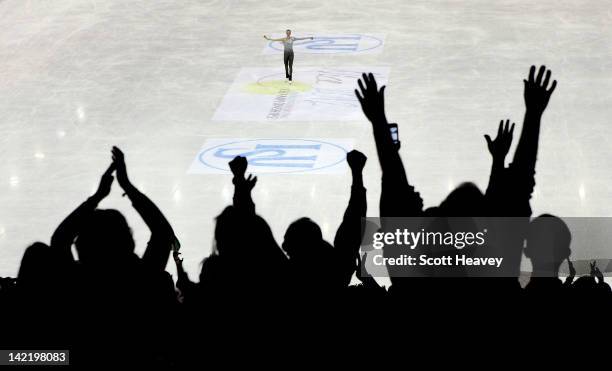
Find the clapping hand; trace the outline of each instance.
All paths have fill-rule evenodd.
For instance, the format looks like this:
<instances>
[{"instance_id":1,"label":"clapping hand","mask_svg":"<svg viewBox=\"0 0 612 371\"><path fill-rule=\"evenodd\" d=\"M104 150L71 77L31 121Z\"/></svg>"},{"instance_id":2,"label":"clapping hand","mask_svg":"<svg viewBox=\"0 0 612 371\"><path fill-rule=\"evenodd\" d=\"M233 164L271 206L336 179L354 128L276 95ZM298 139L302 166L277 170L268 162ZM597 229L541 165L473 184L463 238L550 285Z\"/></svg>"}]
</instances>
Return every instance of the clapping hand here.
<instances>
[{"instance_id":1,"label":"clapping hand","mask_svg":"<svg viewBox=\"0 0 612 371\"><path fill-rule=\"evenodd\" d=\"M112 174L115 170L115 163L113 162L104 173L101 178L98 189L94 195L95 199L102 200L110 194L111 188L114 178Z\"/></svg>"},{"instance_id":2,"label":"clapping hand","mask_svg":"<svg viewBox=\"0 0 612 371\"><path fill-rule=\"evenodd\" d=\"M122 151L117 147L113 145L112 151L111 149L112 155L113 163L116 169L117 180L121 187L126 191L132 187L131 183L128 178L124 155Z\"/></svg>"}]
</instances>

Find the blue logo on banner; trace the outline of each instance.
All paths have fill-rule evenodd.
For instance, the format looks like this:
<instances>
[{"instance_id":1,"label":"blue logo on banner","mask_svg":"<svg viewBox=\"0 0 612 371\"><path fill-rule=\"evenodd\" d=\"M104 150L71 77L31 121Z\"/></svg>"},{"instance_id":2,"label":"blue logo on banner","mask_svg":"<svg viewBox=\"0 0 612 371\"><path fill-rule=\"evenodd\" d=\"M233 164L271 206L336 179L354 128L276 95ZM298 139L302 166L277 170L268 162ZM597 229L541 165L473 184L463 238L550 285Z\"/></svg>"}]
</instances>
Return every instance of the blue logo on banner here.
<instances>
[{"instance_id":1,"label":"blue logo on banner","mask_svg":"<svg viewBox=\"0 0 612 371\"><path fill-rule=\"evenodd\" d=\"M228 162L237 156L243 156L247 158L250 169L254 172L261 170L265 173L287 173L306 172L330 168L344 161L348 150L336 144L322 141L298 139L257 139L251 140L232 142L219 145L203 150L198 156L199 162L208 167L229 172Z\"/></svg>"},{"instance_id":2,"label":"blue logo on banner","mask_svg":"<svg viewBox=\"0 0 612 371\"><path fill-rule=\"evenodd\" d=\"M305 48L316 52L333 54L336 53L342 53L361 52L374 49L380 47L383 41L372 36L356 34L351 35L339 36L327 36L315 37L315 40L298 41L293 44L297 47L301 46ZM284 51L281 43L269 42L269 47L275 50Z\"/></svg>"}]
</instances>

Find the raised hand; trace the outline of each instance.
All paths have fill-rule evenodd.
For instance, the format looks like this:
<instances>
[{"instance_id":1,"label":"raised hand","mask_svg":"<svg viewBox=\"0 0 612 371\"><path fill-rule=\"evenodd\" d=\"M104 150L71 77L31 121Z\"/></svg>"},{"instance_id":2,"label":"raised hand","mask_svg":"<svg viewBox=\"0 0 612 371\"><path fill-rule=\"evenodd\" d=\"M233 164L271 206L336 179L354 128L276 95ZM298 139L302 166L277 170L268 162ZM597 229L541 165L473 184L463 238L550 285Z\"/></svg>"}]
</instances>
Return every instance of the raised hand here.
<instances>
[{"instance_id":1,"label":"raised hand","mask_svg":"<svg viewBox=\"0 0 612 371\"><path fill-rule=\"evenodd\" d=\"M597 266L597 262L595 261L593 261L590 265L591 270L590 273L591 276L597 278L599 282L603 282L604 277L602 273Z\"/></svg>"},{"instance_id":2,"label":"raised hand","mask_svg":"<svg viewBox=\"0 0 612 371\"><path fill-rule=\"evenodd\" d=\"M252 175L253 174L249 174L249 176L245 179L243 183L249 192L250 191L255 187L255 186L257 182L257 177Z\"/></svg>"},{"instance_id":3,"label":"raised hand","mask_svg":"<svg viewBox=\"0 0 612 371\"><path fill-rule=\"evenodd\" d=\"M364 167L367 160L367 157L362 153L357 150L353 150L347 153L347 161L350 168L353 173L361 173Z\"/></svg>"},{"instance_id":4,"label":"raised hand","mask_svg":"<svg viewBox=\"0 0 612 371\"><path fill-rule=\"evenodd\" d=\"M234 176L240 178L244 178L245 173L248 165L248 163L245 157L241 156L236 156L233 160L229 162L229 166Z\"/></svg>"},{"instance_id":5,"label":"raised hand","mask_svg":"<svg viewBox=\"0 0 612 371\"><path fill-rule=\"evenodd\" d=\"M551 95L555 89L557 84L555 79L548 89L551 74L551 70L546 70L545 66L540 66L537 76L535 75L536 67L531 65L528 80L524 80L524 97L527 110L537 113L543 113L547 106Z\"/></svg>"},{"instance_id":6,"label":"raised hand","mask_svg":"<svg viewBox=\"0 0 612 371\"><path fill-rule=\"evenodd\" d=\"M131 183L128 178L127 172L124 155L122 151L117 147L113 146L111 151L112 155L113 163L116 169L117 180L121 187L125 190L131 187Z\"/></svg>"},{"instance_id":7,"label":"raised hand","mask_svg":"<svg viewBox=\"0 0 612 371\"><path fill-rule=\"evenodd\" d=\"M232 181L235 187L233 202L234 206L247 212L254 213L255 207L250 193L257 183L257 177L254 177L251 173L245 180L245 174L248 164L247 159L242 156L236 156L233 160L229 162L229 166L234 176Z\"/></svg>"},{"instance_id":8,"label":"raised hand","mask_svg":"<svg viewBox=\"0 0 612 371\"><path fill-rule=\"evenodd\" d=\"M229 166L231 170L234 175L234 183L238 186L245 186L247 191L251 191L255 186L257 182L257 177L250 174L245 180L245 173L248 166L248 163L246 158L242 156L236 156L233 160L229 162Z\"/></svg>"},{"instance_id":9,"label":"raised hand","mask_svg":"<svg viewBox=\"0 0 612 371\"><path fill-rule=\"evenodd\" d=\"M178 250L173 250L172 252L173 258L175 262L177 265L181 265L183 261L183 257L182 259L181 254Z\"/></svg>"},{"instance_id":10,"label":"raised hand","mask_svg":"<svg viewBox=\"0 0 612 371\"><path fill-rule=\"evenodd\" d=\"M595 273L595 277L597 277L599 283L602 283L604 279L603 273L600 270L596 265L594 268Z\"/></svg>"},{"instance_id":11,"label":"raised hand","mask_svg":"<svg viewBox=\"0 0 612 371\"><path fill-rule=\"evenodd\" d=\"M513 122L510 127L510 120L506 120L505 126L503 120L501 120L499 124L497 135L494 141L490 139L492 138L488 135L484 135L489 151L494 159L494 160L498 160L503 161L509 151L512 141L513 137L513 133L515 125Z\"/></svg>"},{"instance_id":12,"label":"raised hand","mask_svg":"<svg viewBox=\"0 0 612 371\"><path fill-rule=\"evenodd\" d=\"M363 73L362 78L358 80L359 90L355 89L355 93L361 105L363 111L366 116L371 122L376 124L383 123L387 124L384 105L384 93L386 86L382 86L379 91L375 78L372 73L367 74Z\"/></svg>"},{"instance_id":13,"label":"raised hand","mask_svg":"<svg viewBox=\"0 0 612 371\"><path fill-rule=\"evenodd\" d=\"M181 245L180 242L176 236L175 235L171 244L171 250L178 253L180 249Z\"/></svg>"},{"instance_id":14,"label":"raised hand","mask_svg":"<svg viewBox=\"0 0 612 371\"><path fill-rule=\"evenodd\" d=\"M106 197L110 194L111 188L114 178L112 175L113 171L115 171L115 164L114 161L104 173L101 178L98 189L94 195L99 201Z\"/></svg>"},{"instance_id":15,"label":"raised hand","mask_svg":"<svg viewBox=\"0 0 612 371\"><path fill-rule=\"evenodd\" d=\"M572 278L576 276L576 271L574 266L571 260L567 259L568 264L569 276L570 277Z\"/></svg>"}]
</instances>

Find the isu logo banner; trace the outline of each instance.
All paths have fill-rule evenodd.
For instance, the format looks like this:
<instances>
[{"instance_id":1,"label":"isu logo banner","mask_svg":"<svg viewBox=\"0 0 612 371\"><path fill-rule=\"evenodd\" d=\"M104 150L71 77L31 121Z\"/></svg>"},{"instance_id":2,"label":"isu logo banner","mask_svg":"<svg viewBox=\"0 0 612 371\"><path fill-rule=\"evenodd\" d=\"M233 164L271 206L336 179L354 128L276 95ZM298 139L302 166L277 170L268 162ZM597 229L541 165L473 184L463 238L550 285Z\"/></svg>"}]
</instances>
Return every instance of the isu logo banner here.
<instances>
[{"instance_id":1,"label":"isu logo banner","mask_svg":"<svg viewBox=\"0 0 612 371\"><path fill-rule=\"evenodd\" d=\"M352 34L348 33L344 34L340 33L300 33L293 36L300 37L314 37L314 39L294 41L293 48L296 53L317 54L342 54L346 55L365 54L377 54L382 52L384 44L385 34ZM262 54L268 55L273 54L278 54L283 52L283 44L279 42L268 41L264 48ZM271 34L272 39L282 38L286 36L283 32L276 34Z\"/></svg>"},{"instance_id":2,"label":"isu logo banner","mask_svg":"<svg viewBox=\"0 0 612 371\"><path fill-rule=\"evenodd\" d=\"M346 160L346 153L352 149L353 141L349 139L224 139L208 139L193 161L188 173L193 174L231 174L228 164L234 157L239 155L247 158L249 165L249 172L256 174L274 173L279 174L323 174L344 173L347 169Z\"/></svg>"},{"instance_id":3,"label":"isu logo banner","mask_svg":"<svg viewBox=\"0 0 612 371\"><path fill-rule=\"evenodd\" d=\"M278 68L243 68L238 75L213 116L213 121L247 121L251 122L272 121L364 121L365 119L358 101L354 93L358 80L363 72L372 72L380 86L388 83L389 68L368 66L327 68L319 67L294 67L294 82L291 86L286 81L283 67L280 63Z\"/></svg>"}]
</instances>

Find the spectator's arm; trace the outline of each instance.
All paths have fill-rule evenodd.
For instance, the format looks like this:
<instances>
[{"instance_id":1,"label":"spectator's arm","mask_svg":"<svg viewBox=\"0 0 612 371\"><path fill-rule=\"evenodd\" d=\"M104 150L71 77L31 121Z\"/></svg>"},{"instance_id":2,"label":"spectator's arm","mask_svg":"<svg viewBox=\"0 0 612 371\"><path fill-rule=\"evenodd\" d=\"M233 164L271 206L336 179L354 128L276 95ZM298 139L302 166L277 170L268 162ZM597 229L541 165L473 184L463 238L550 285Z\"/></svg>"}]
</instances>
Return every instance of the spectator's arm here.
<instances>
[{"instance_id":1,"label":"spectator's arm","mask_svg":"<svg viewBox=\"0 0 612 371\"><path fill-rule=\"evenodd\" d=\"M147 266L155 270L164 270L167 264L169 258L171 247L175 239L174 232L168 221L156 205L145 195L138 190L131 182L128 177L123 152L117 147L112 148L113 159L117 172L117 179L119 183L132 203L132 205L141 217L151 232L151 237L148 244L142 259Z\"/></svg>"},{"instance_id":2,"label":"spectator's arm","mask_svg":"<svg viewBox=\"0 0 612 371\"><path fill-rule=\"evenodd\" d=\"M422 201L419 195L409 183L398 149L392 140L384 106L384 97L385 85L379 91L374 77L372 73L368 75L362 74L362 80L358 80L359 90L354 90L364 113L371 123L382 173L382 186L380 212L380 216L408 216L419 215L422 211Z\"/></svg>"},{"instance_id":3,"label":"spectator's arm","mask_svg":"<svg viewBox=\"0 0 612 371\"><path fill-rule=\"evenodd\" d=\"M180 255L178 248L173 248L173 256L176 266L177 275L177 279L176 286L181 293L184 299L188 300L192 300L194 296L197 285L189 279L189 277L187 273L184 269L182 264L183 260ZM178 243L178 239L175 244Z\"/></svg>"},{"instance_id":4,"label":"spectator's arm","mask_svg":"<svg viewBox=\"0 0 612 371\"><path fill-rule=\"evenodd\" d=\"M349 203L344 214L343 220L335 236L334 245L337 252L342 271L342 286L344 287L349 285L351 277L355 271L359 248L361 244L362 234L362 222L366 215L367 207L366 190L363 185L363 177L362 173L367 157L358 151L354 150L347 154L347 161L351 169L353 181Z\"/></svg>"},{"instance_id":5,"label":"spectator's arm","mask_svg":"<svg viewBox=\"0 0 612 371\"><path fill-rule=\"evenodd\" d=\"M515 124L510 125L510 121L506 120L505 126L503 120L499 124L496 138L493 141L489 135L485 135L488 149L492 157L492 164L488 187L486 193L487 202L492 209L496 211L502 211L501 203L503 199L505 182L504 176L505 172L505 159L511 145L512 141Z\"/></svg>"},{"instance_id":6,"label":"spectator's arm","mask_svg":"<svg viewBox=\"0 0 612 371\"><path fill-rule=\"evenodd\" d=\"M74 261L71 249L73 242L78 235L82 225L96 208L101 201L110 193L112 183L114 179L112 174L115 169L114 163L109 166L101 178L99 186L96 192L78 207L61 222L54 232L51 238L51 247L56 250L63 261Z\"/></svg>"},{"instance_id":7,"label":"spectator's arm","mask_svg":"<svg viewBox=\"0 0 612 371\"><path fill-rule=\"evenodd\" d=\"M248 164L246 158L241 156L236 156L229 164L231 170L234 176L233 181L235 188L233 199L233 203L235 208L250 214L255 214L255 205L252 199L251 192L257 182L257 178L250 175L245 179L245 175Z\"/></svg>"},{"instance_id":8,"label":"spectator's arm","mask_svg":"<svg viewBox=\"0 0 612 371\"><path fill-rule=\"evenodd\" d=\"M529 75L528 80L524 80L524 96L526 107L526 111L523 126L512 164L510 165L513 182L516 186L518 201L528 201L531 196L535 182L534 179L540 132L541 117L546 108L550 98L556 87L557 82L553 81L549 89L549 84L551 73L550 69L547 72L545 66L541 66L536 77L535 72L536 68L532 65Z\"/></svg>"}]
</instances>

